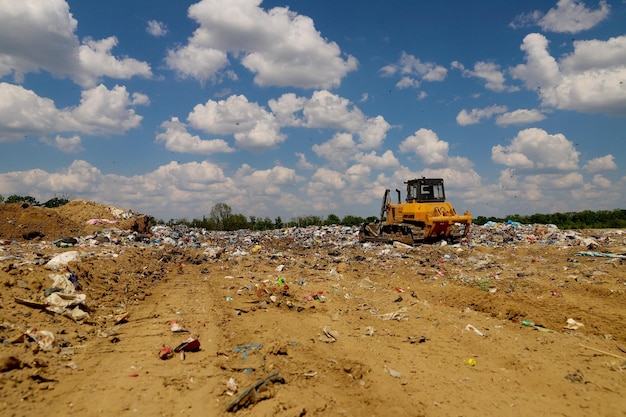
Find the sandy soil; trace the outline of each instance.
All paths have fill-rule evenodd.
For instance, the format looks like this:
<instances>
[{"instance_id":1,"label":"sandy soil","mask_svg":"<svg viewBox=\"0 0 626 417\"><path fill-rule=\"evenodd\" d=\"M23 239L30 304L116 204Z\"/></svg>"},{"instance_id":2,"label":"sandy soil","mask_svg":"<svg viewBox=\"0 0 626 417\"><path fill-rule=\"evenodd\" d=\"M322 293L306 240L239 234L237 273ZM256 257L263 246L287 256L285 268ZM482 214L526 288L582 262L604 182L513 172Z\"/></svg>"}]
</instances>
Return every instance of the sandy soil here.
<instances>
[{"instance_id":1,"label":"sandy soil","mask_svg":"<svg viewBox=\"0 0 626 417\"><path fill-rule=\"evenodd\" d=\"M324 239L302 245L290 232L257 240L210 237L202 248L193 248L132 241L147 232L144 218L116 219L112 209L88 202L74 202L56 210L0 204L0 387L0 416L90 416L94 415L197 416L535 416L626 416L626 259L576 255L585 249L573 241L547 243L539 238L511 244L470 243L459 246L424 246L408 249L344 243L336 246ZM68 316L45 310L44 291L52 286L50 275L68 273L47 269L44 264L57 254L79 250L80 260L67 264L79 281L89 316L77 321ZM626 234L613 230L591 232L601 244L593 250L603 254L626 254ZM174 350L190 337L200 343L199 349L158 356L164 346ZM50 243L60 238L93 234L94 239L65 248ZM108 219L119 223L86 225L91 218ZM135 230L135 235L110 233L110 227ZM39 230L44 236L25 241L24 234ZM54 343L45 344L46 330L54 335ZM173 321L188 332L172 332Z\"/></svg>"}]
</instances>

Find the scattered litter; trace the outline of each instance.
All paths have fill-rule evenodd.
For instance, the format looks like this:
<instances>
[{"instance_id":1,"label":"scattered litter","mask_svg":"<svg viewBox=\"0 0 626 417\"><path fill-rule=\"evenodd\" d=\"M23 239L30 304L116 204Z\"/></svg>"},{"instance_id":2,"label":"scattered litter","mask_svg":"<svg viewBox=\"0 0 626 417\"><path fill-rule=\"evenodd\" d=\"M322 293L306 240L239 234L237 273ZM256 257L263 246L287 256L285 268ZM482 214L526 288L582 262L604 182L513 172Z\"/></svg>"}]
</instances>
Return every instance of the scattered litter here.
<instances>
[{"instance_id":1,"label":"scattered litter","mask_svg":"<svg viewBox=\"0 0 626 417\"><path fill-rule=\"evenodd\" d=\"M241 353L241 357L242 359L246 359L250 354L261 349L262 345L261 344L253 343L248 343L250 344L234 346L236 347L234 349L233 347L233 352L237 353Z\"/></svg>"},{"instance_id":2,"label":"scattered litter","mask_svg":"<svg viewBox=\"0 0 626 417\"><path fill-rule=\"evenodd\" d=\"M473 332L480 336L484 336L484 334L479 330L472 325L471 324L467 324L467 325L465 328L465 330L470 331L475 331Z\"/></svg>"},{"instance_id":3,"label":"scattered litter","mask_svg":"<svg viewBox=\"0 0 626 417\"><path fill-rule=\"evenodd\" d=\"M177 353L183 351L190 352L194 352L200 350L200 343L198 339L194 337L190 337L187 339L175 348L173 351Z\"/></svg>"},{"instance_id":4,"label":"scattered litter","mask_svg":"<svg viewBox=\"0 0 626 417\"><path fill-rule=\"evenodd\" d=\"M67 251L55 256L46 263L45 268L57 270L71 262L77 262L81 259L79 251Z\"/></svg>"},{"instance_id":5,"label":"scattered litter","mask_svg":"<svg viewBox=\"0 0 626 417\"><path fill-rule=\"evenodd\" d=\"M626 357L618 355L598 349L580 344L581 347L592 350L599 353L610 356L626 361Z\"/></svg>"},{"instance_id":6,"label":"scattered litter","mask_svg":"<svg viewBox=\"0 0 626 417\"><path fill-rule=\"evenodd\" d=\"M402 377L402 373L398 371L393 369L386 366L384 366L385 371L391 376L395 378L400 378Z\"/></svg>"},{"instance_id":7,"label":"scattered litter","mask_svg":"<svg viewBox=\"0 0 626 417\"><path fill-rule=\"evenodd\" d=\"M171 332L176 333L188 332L188 330L182 326L176 321L171 321L170 324L170 328Z\"/></svg>"},{"instance_id":8,"label":"scattered litter","mask_svg":"<svg viewBox=\"0 0 626 417\"><path fill-rule=\"evenodd\" d=\"M268 389L270 384L280 383L284 384L285 382L283 378L279 376L279 372L275 371L265 377L258 380L254 383L246 388L231 402L226 406L226 411L231 412L236 412L237 410L251 406L262 400L270 398L273 396L272 391Z\"/></svg>"},{"instance_id":9,"label":"scattered litter","mask_svg":"<svg viewBox=\"0 0 626 417\"><path fill-rule=\"evenodd\" d=\"M568 317L566 326L564 326L565 329L572 330L576 330L579 328L584 326L585 325L576 321L572 318L569 318Z\"/></svg>"},{"instance_id":10,"label":"scattered litter","mask_svg":"<svg viewBox=\"0 0 626 417\"><path fill-rule=\"evenodd\" d=\"M173 356L173 352L171 348L168 346L164 346L159 350L158 354L158 357L163 360L165 360L169 359Z\"/></svg>"},{"instance_id":11,"label":"scattered litter","mask_svg":"<svg viewBox=\"0 0 626 417\"><path fill-rule=\"evenodd\" d=\"M323 334L319 335L319 340L326 343L333 343L337 341L339 337L339 332L335 330L332 330L329 326L325 326L323 330Z\"/></svg>"},{"instance_id":12,"label":"scattered litter","mask_svg":"<svg viewBox=\"0 0 626 417\"><path fill-rule=\"evenodd\" d=\"M104 219L90 219L86 221L86 224L92 225L101 224L115 224L118 222L114 220Z\"/></svg>"},{"instance_id":13,"label":"scattered litter","mask_svg":"<svg viewBox=\"0 0 626 417\"><path fill-rule=\"evenodd\" d=\"M45 351L49 351L53 349L56 345L55 337L53 333L49 331L43 330L31 329L25 332L25 334L27 337L36 342L41 349Z\"/></svg>"},{"instance_id":14,"label":"scattered litter","mask_svg":"<svg viewBox=\"0 0 626 417\"><path fill-rule=\"evenodd\" d=\"M238 392L238 388L237 384L235 380L235 379L231 377L227 382L227 390L226 394L231 396Z\"/></svg>"},{"instance_id":15,"label":"scattered litter","mask_svg":"<svg viewBox=\"0 0 626 417\"><path fill-rule=\"evenodd\" d=\"M626 255L620 254L604 253L592 251L583 251L575 253L575 256L579 256L598 257L617 258L622 259L626 259Z\"/></svg>"},{"instance_id":16,"label":"scattered litter","mask_svg":"<svg viewBox=\"0 0 626 417\"><path fill-rule=\"evenodd\" d=\"M408 320L409 316L405 313L408 311L408 307L403 307L398 310L393 312L383 314L379 314L375 308L370 309L370 313L376 317L377 317L384 321L391 320L403 321Z\"/></svg>"},{"instance_id":17,"label":"scattered litter","mask_svg":"<svg viewBox=\"0 0 626 417\"><path fill-rule=\"evenodd\" d=\"M464 362L466 364L473 367L474 366L477 364L476 360L472 358L467 358L469 359L465 359Z\"/></svg>"}]
</instances>

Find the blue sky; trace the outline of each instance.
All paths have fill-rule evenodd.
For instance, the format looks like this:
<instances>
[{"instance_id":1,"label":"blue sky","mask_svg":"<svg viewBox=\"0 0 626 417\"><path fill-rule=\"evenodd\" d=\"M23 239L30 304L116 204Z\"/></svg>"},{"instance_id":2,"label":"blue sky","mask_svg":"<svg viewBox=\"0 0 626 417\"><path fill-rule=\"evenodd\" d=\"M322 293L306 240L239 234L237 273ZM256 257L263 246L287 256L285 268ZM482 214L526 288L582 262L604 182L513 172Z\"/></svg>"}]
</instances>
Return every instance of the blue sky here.
<instances>
[{"instance_id":1,"label":"blue sky","mask_svg":"<svg viewBox=\"0 0 626 417\"><path fill-rule=\"evenodd\" d=\"M426 2L410 1L324 0L306 1L215 0L189 1L145 0L124 1L0 0L0 195L30 195L43 202L55 196L89 200L136 210L162 219L201 218L217 203L226 202L236 213L287 220L301 215L377 215L385 188L404 190L404 180L424 176L444 177L448 196L458 211L487 216L626 208L626 1L540 0L496 2L487 0Z\"/></svg>"}]
</instances>

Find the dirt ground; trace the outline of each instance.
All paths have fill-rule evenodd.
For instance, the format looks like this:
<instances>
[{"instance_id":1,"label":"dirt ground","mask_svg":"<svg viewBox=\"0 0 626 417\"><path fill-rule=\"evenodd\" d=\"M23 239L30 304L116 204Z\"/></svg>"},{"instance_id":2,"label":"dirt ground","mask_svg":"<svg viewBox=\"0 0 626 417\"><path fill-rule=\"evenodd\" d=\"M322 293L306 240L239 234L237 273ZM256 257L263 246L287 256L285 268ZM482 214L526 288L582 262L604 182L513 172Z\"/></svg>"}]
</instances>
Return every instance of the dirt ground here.
<instances>
[{"instance_id":1,"label":"dirt ground","mask_svg":"<svg viewBox=\"0 0 626 417\"><path fill-rule=\"evenodd\" d=\"M428 246L397 248L320 238L302 245L291 231L247 239L241 235L196 237L197 245L171 246L148 234L146 219L134 214L128 218L109 207L81 201L56 209L0 204L0 416L130 416L427 416L626 416L626 259L626 232L619 230L578 231L582 235L595 237L594 257L574 238L550 243L540 238L490 244L489 239L471 239L458 246ZM43 295L53 284L50 274L71 275L75 276L85 297L78 322L67 312L52 312ZM80 257L55 272L44 265L55 256L77 250ZM57 239L91 235L71 247ZM91 218L116 221L87 224ZM164 347L182 351L168 354ZM187 332L174 332L176 325Z\"/></svg>"}]
</instances>

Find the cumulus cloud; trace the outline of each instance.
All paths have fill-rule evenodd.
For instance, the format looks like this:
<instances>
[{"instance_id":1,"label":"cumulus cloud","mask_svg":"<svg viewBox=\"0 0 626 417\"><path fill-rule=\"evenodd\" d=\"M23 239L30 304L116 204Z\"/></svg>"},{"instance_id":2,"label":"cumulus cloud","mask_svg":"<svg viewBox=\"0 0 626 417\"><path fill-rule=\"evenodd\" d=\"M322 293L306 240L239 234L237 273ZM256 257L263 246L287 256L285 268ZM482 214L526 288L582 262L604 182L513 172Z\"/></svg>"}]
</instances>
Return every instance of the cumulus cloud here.
<instances>
[{"instance_id":1,"label":"cumulus cloud","mask_svg":"<svg viewBox=\"0 0 626 417\"><path fill-rule=\"evenodd\" d=\"M433 131L429 129L421 128L411 136L402 141L399 147L400 151L404 153L414 152L421 160L425 165L438 165L445 164L448 160L449 145L446 141L440 140L437 134Z\"/></svg>"},{"instance_id":2,"label":"cumulus cloud","mask_svg":"<svg viewBox=\"0 0 626 417\"><path fill-rule=\"evenodd\" d=\"M245 188L255 195L279 195L283 186L292 185L296 184L305 180L304 177L297 175L296 171L290 168L280 166L276 166L270 169L260 170L253 170L249 165L244 165L235 175L237 182L243 184Z\"/></svg>"},{"instance_id":3,"label":"cumulus cloud","mask_svg":"<svg viewBox=\"0 0 626 417\"><path fill-rule=\"evenodd\" d=\"M138 127L143 117L137 114L134 109L130 108L133 100L129 95L125 87L117 85L109 90L103 85L99 85L94 88L82 91L80 105L71 111L71 116L79 125L79 131L91 134L121 134L130 129Z\"/></svg>"},{"instance_id":4,"label":"cumulus cloud","mask_svg":"<svg viewBox=\"0 0 626 417\"><path fill-rule=\"evenodd\" d=\"M390 77L398 75L402 78L397 82L396 87L400 89L411 88L418 88L423 81L431 82L438 81L443 81L447 75L447 69L440 65L429 62L423 62L418 58L403 51L397 63L386 65L380 69L381 76Z\"/></svg>"},{"instance_id":5,"label":"cumulus cloud","mask_svg":"<svg viewBox=\"0 0 626 417\"><path fill-rule=\"evenodd\" d=\"M167 26L163 23L155 20L151 20L147 22L146 32L155 37L160 37L164 36L168 33Z\"/></svg>"},{"instance_id":6,"label":"cumulus cloud","mask_svg":"<svg viewBox=\"0 0 626 417\"><path fill-rule=\"evenodd\" d=\"M189 39L187 44L168 52L166 63L182 77L190 77L203 81L216 79L217 73L228 65L228 55L239 59L242 65L254 74L255 83L262 86L294 86L304 88L329 88L338 86L345 75L357 68L359 62L352 56L343 57L339 46L334 42L326 40L316 29L312 19L294 12L285 7L276 7L267 11L260 7L261 0L202 0L189 7L188 15L200 25Z\"/></svg>"},{"instance_id":7,"label":"cumulus cloud","mask_svg":"<svg viewBox=\"0 0 626 417\"><path fill-rule=\"evenodd\" d=\"M464 65L457 61L452 61L451 68L460 70L463 76L464 77L468 78L472 77L482 79L485 83L485 88L492 91L499 92L507 91L512 92L520 90L515 86L507 86L503 72L500 70L500 66L492 62L479 61L474 64L474 69L472 70L466 69Z\"/></svg>"},{"instance_id":8,"label":"cumulus cloud","mask_svg":"<svg viewBox=\"0 0 626 417\"><path fill-rule=\"evenodd\" d=\"M496 124L504 127L512 125L528 124L538 122L546 119L546 117L541 111L534 109L520 109L502 114L496 118Z\"/></svg>"},{"instance_id":9,"label":"cumulus cloud","mask_svg":"<svg viewBox=\"0 0 626 417\"><path fill-rule=\"evenodd\" d=\"M42 2L37 0L0 2L0 76L4 76L12 73L17 82L21 82L25 73L43 70L59 77L67 76L83 87L94 87L101 77L127 79L136 76L150 77L152 73L149 64L130 58L118 58L112 55L112 48L117 45L117 38L111 37L100 40L86 39L81 43L75 33L78 23L73 17L65 0L50 0Z\"/></svg>"},{"instance_id":10,"label":"cumulus cloud","mask_svg":"<svg viewBox=\"0 0 626 417\"><path fill-rule=\"evenodd\" d=\"M286 136L280 132L280 126L273 114L256 103L249 102L245 96L237 95L221 101L208 100L206 104L199 104L194 107L193 111L189 113L187 120L195 128L211 134L232 134L239 148L252 150L263 150L271 148L285 140Z\"/></svg>"},{"instance_id":11,"label":"cumulus cloud","mask_svg":"<svg viewBox=\"0 0 626 417\"><path fill-rule=\"evenodd\" d=\"M125 87L116 86L109 90L105 86L100 85L81 93L81 99L78 106L58 109L51 99L41 97L32 91L17 85L5 83L0 84L0 141L19 141L26 135L45 136L56 133L67 132L78 132L90 135L98 135L121 134L140 125L143 116L138 115L132 107L133 99L127 92Z\"/></svg>"},{"instance_id":12,"label":"cumulus cloud","mask_svg":"<svg viewBox=\"0 0 626 417\"><path fill-rule=\"evenodd\" d=\"M361 164L378 170L388 169L392 169L397 167L400 165L399 162L391 150L386 150L382 155L378 156L375 151L373 151L367 154L363 153L356 155L355 159Z\"/></svg>"},{"instance_id":13,"label":"cumulus cloud","mask_svg":"<svg viewBox=\"0 0 626 417\"><path fill-rule=\"evenodd\" d=\"M615 170L617 169L617 165L614 161L614 156L610 154L601 157L595 158L588 161L583 167L584 170L590 173L597 173L602 171Z\"/></svg>"},{"instance_id":14,"label":"cumulus cloud","mask_svg":"<svg viewBox=\"0 0 626 417\"><path fill-rule=\"evenodd\" d=\"M49 139L46 137L42 137L40 140L48 145L56 148L65 153L77 153L84 150L81 145L81 140L80 136L76 135L66 138L58 135L53 139Z\"/></svg>"},{"instance_id":15,"label":"cumulus cloud","mask_svg":"<svg viewBox=\"0 0 626 417\"><path fill-rule=\"evenodd\" d=\"M300 152L296 152L295 155L298 159L297 167L303 169L309 170L317 168L312 163L308 162L305 154Z\"/></svg>"},{"instance_id":16,"label":"cumulus cloud","mask_svg":"<svg viewBox=\"0 0 626 417\"><path fill-rule=\"evenodd\" d=\"M357 146L361 149L374 149L382 145L388 131L391 127L387 121L381 116L370 118L364 115L360 109L349 100L326 90L314 91L310 99L298 97L291 93L282 96L276 100L270 100L269 105L283 125L313 128L330 128L358 135L359 139Z\"/></svg>"},{"instance_id":17,"label":"cumulus cloud","mask_svg":"<svg viewBox=\"0 0 626 417\"><path fill-rule=\"evenodd\" d=\"M596 174L592 179L592 183L596 186L602 188L607 189L611 187L611 181L599 174Z\"/></svg>"},{"instance_id":18,"label":"cumulus cloud","mask_svg":"<svg viewBox=\"0 0 626 417\"><path fill-rule=\"evenodd\" d=\"M529 13L525 13L517 16L510 26L514 28L520 28L535 25L541 26L542 30L561 33L577 33L592 28L602 21L607 18L610 12L610 8L605 0L601 0L596 10L588 9L583 1L575 0L559 0L557 4L556 8L552 8L545 14L537 10Z\"/></svg>"},{"instance_id":19,"label":"cumulus cloud","mask_svg":"<svg viewBox=\"0 0 626 417\"><path fill-rule=\"evenodd\" d=\"M560 64L549 53L547 40L543 35L535 33L525 36L521 49L525 52L526 64L521 64L511 69L511 73L514 77L523 81L528 89L537 91L544 106L565 110L573 110L581 112L601 112L621 116L626 115L626 54L626 35L603 41L596 40L588 41L578 41L574 43L574 52L562 58Z\"/></svg>"},{"instance_id":20,"label":"cumulus cloud","mask_svg":"<svg viewBox=\"0 0 626 417\"><path fill-rule=\"evenodd\" d=\"M496 145L492 148L492 158L493 162L517 169L533 169L547 172L576 170L578 168L579 152L575 150L574 144L562 134L549 134L544 130L536 128L521 130L508 146Z\"/></svg>"},{"instance_id":21,"label":"cumulus cloud","mask_svg":"<svg viewBox=\"0 0 626 417\"><path fill-rule=\"evenodd\" d=\"M336 166L343 167L347 166L348 161L350 161L358 151L355 143L351 134L345 133L337 133L329 140L321 144L317 144L313 145L312 149L316 155L327 160L332 164Z\"/></svg>"},{"instance_id":22,"label":"cumulus cloud","mask_svg":"<svg viewBox=\"0 0 626 417\"><path fill-rule=\"evenodd\" d=\"M500 106L495 105L480 109L473 109L469 112L464 109L460 111L456 118L457 123L463 126L468 125L475 124L479 123L482 119L491 118L494 114L498 114L503 113L507 111L507 106Z\"/></svg>"},{"instance_id":23,"label":"cumulus cloud","mask_svg":"<svg viewBox=\"0 0 626 417\"><path fill-rule=\"evenodd\" d=\"M168 150L175 152L197 154L204 154L225 153L234 152L234 149L230 147L226 141L222 139L203 140L198 135L192 135L188 132L185 124L180 122L178 118L173 117L168 121L163 122L160 127L166 131L157 134L155 142L163 142Z\"/></svg>"}]
</instances>

